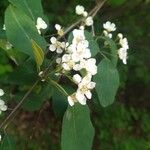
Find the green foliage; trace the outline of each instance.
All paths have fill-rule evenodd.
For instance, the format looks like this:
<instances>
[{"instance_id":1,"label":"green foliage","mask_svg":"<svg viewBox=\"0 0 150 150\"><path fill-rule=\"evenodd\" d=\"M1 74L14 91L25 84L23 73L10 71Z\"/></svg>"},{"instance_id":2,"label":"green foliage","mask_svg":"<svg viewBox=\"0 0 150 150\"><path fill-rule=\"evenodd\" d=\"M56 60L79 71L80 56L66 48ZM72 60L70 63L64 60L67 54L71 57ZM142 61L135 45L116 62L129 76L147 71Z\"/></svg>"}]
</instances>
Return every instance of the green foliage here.
<instances>
[{"instance_id":1,"label":"green foliage","mask_svg":"<svg viewBox=\"0 0 150 150\"><path fill-rule=\"evenodd\" d=\"M40 17L44 17L43 12L42 6L41 4L41 0L9 0L10 4L11 3L19 9L25 12L26 15L28 16L36 23L37 18Z\"/></svg>"},{"instance_id":2,"label":"green foliage","mask_svg":"<svg viewBox=\"0 0 150 150\"><path fill-rule=\"evenodd\" d=\"M92 146L92 143L94 135L94 129L90 120L90 114L88 106L83 106L79 104L77 104L73 107L71 107L69 106L65 114L63 119L62 132L61 146L62 150L84 150L82 149L90 150Z\"/></svg>"},{"instance_id":3,"label":"green foliage","mask_svg":"<svg viewBox=\"0 0 150 150\"><path fill-rule=\"evenodd\" d=\"M35 23L21 10L11 5L7 8L5 15L5 16L6 34L9 41L13 46L22 52L26 54L27 54L33 58L34 57L32 48L31 39L33 39L44 51L46 47L46 43L44 39L39 35L37 30L35 26Z\"/></svg>"},{"instance_id":4,"label":"green foliage","mask_svg":"<svg viewBox=\"0 0 150 150\"><path fill-rule=\"evenodd\" d=\"M113 103L115 98L116 93L119 86L119 77L117 69L112 65L111 61L107 59L103 59L99 65L98 66L98 72L94 77L95 82L97 83L96 88L96 89L101 105L105 107Z\"/></svg>"}]
</instances>

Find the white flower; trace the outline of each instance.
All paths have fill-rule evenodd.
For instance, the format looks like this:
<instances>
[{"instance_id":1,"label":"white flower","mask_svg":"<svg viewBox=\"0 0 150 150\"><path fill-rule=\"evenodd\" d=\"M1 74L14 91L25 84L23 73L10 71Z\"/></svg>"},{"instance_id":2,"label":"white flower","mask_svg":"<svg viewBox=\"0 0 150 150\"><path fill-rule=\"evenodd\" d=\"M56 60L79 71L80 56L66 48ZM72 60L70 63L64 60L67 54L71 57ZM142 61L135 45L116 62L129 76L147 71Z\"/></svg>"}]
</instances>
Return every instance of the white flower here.
<instances>
[{"instance_id":1,"label":"white flower","mask_svg":"<svg viewBox=\"0 0 150 150\"><path fill-rule=\"evenodd\" d=\"M47 25L44 20L40 17L39 18L38 16L37 21L36 27L40 35L41 33L41 31L39 30L44 29L48 28L47 27Z\"/></svg>"},{"instance_id":2,"label":"white flower","mask_svg":"<svg viewBox=\"0 0 150 150\"><path fill-rule=\"evenodd\" d=\"M52 44L50 44L49 49L50 51L54 52L55 51L60 54L63 52L64 44L64 43L59 42L55 37L51 37L50 41L51 41Z\"/></svg>"},{"instance_id":3,"label":"white flower","mask_svg":"<svg viewBox=\"0 0 150 150\"><path fill-rule=\"evenodd\" d=\"M120 48L118 51L119 58L122 60L124 64L127 64L127 50L123 48Z\"/></svg>"},{"instance_id":4,"label":"white flower","mask_svg":"<svg viewBox=\"0 0 150 150\"><path fill-rule=\"evenodd\" d=\"M83 105L87 104L86 103L86 100L89 99L91 99L92 95L91 91L95 86L96 85L95 82L91 82L91 80L92 76L89 74L85 76L81 81L80 83L79 81L78 88L76 94L77 101Z\"/></svg>"},{"instance_id":5,"label":"white flower","mask_svg":"<svg viewBox=\"0 0 150 150\"><path fill-rule=\"evenodd\" d=\"M116 25L115 24L110 22L111 21L107 21L104 25L103 23L103 28L109 32L115 31L116 29Z\"/></svg>"},{"instance_id":6,"label":"white flower","mask_svg":"<svg viewBox=\"0 0 150 150\"><path fill-rule=\"evenodd\" d=\"M3 96L4 94L4 92L1 88L0 90L0 96Z\"/></svg>"},{"instance_id":7,"label":"white flower","mask_svg":"<svg viewBox=\"0 0 150 150\"><path fill-rule=\"evenodd\" d=\"M84 11L84 7L80 5L77 5L75 10L77 15L83 15Z\"/></svg>"},{"instance_id":8,"label":"white flower","mask_svg":"<svg viewBox=\"0 0 150 150\"><path fill-rule=\"evenodd\" d=\"M2 138L1 134L0 137L0 141L1 143Z\"/></svg>"},{"instance_id":9,"label":"white flower","mask_svg":"<svg viewBox=\"0 0 150 150\"><path fill-rule=\"evenodd\" d=\"M86 18L85 23L87 26L92 26L93 24L93 18L90 16Z\"/></svg>"}]
</instances>

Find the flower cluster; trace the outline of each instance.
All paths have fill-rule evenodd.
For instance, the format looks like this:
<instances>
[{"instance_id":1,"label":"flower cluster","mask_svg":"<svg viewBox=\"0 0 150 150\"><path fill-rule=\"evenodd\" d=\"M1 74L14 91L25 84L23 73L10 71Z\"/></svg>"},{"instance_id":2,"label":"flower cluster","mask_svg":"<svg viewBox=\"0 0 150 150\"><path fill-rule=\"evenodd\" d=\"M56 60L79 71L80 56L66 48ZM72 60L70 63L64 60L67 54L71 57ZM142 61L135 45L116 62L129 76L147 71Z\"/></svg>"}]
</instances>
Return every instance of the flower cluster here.
<instances>
[{"instance_id":1,"label":"flower cluster","mask_svg":"<svg viewBox=\"0 0 150 150\"><path fill-rule=\"evenodd\" d=\"M115 24L110 22L111 21L108 21L104 24L103 25L104 31L103 32L106 37L112 38L112 32L116 30L116 25Z\"/></svg>"},{"instance_id":2,"label":"flower cluster","mask_svg":"<svg viewBox=\"0 0 150 150\"><path fill-rule=\"evenodd\" d=\"M123 61L124 64L127 64L127 51L129 48L128 41L126 37L125 39L121 33L118 34L119 41L119 45L121 46L118 51L119 58Z\"/></svg>"},{"instance_id":3,"label":"flower cluster","mask_svg":"<svg viewBox=\"0 0 150 150\"><path fill-rule=\"evenodd\" d=\"M8 110L7 109L7 106L6 106L4 101L0 99L0 114L4 111ZM1 88L0 91L0 97L4 95L4 92Z\"/></svg>"},{"instance_id":4,"label":"flower cluster","mask_svg":"<svg viewBox=\"0 0 150 150\"><path fill-rule=\"evenodd\" d=\"M117 36L119 39L119 43L120 47L118 51L119 58L123 61L124 64L127 64L127 51L129 48L128 42L127 38L125 38L124 39L123 34L119 33ZM106 37L112 38L112 32L115 31L116 31L116 26L115 24L110 22L111 21L107 21L105 24L103 24L104 31L103 32Z\"/></svg>"},{"instance_id":5,"label":"flower cluster","mask_svg":"<svg viewBox=\"0 0 150 150\"><path fill-rule=\"evenodd\" d=\"M62 54L62 58L60 58L59 62L63 69L63 73L74 70L74 71L79 73L75 74L74 74L72 78L75 83L78 87L76 92L69 96L68 97L68 101L71 106L75 105L74 104L74 102L78 102L85 106L87 99L91 99L92 95L91 91L95 86L96 84L90 80L92 80L92 75L95 75L97 72L96 59L92 58L91 57L91 52L89 48L89 43L86 39L84 34L84 30L78 29L74 29L72 33L73 34L73 38L71 43L66 48L63 55ZM85 74L82 78L80 71L83 70L85 71Z\"/></svg>"},{"instance_id":6,"label":"flower cluster","mask_svg":"<svg viewBox=\"0 0 150 150\"><path fill-rule=\"evenodd\" d=\"M75 10L77 15L83 15L81 16L85 17L85 22L84 20L85 25L90 26L94 25L93 24L93 20L92 16L88 16L88 12L84 10L86 9L82 6L81 5L77 5Z\"/></svg>"}]
</instances>

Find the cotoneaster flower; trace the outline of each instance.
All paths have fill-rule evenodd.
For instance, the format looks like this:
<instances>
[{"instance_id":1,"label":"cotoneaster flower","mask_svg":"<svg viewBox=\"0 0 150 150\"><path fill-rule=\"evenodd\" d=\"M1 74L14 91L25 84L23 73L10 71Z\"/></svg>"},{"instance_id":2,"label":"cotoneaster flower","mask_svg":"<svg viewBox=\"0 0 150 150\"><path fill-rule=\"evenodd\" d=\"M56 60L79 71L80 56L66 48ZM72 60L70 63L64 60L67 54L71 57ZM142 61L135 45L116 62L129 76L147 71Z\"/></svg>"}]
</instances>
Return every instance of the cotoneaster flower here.
<instances>
[{"instance_id":1,"label":"cotoneaster flower","mask_svg":"<svg viewBox=\"0 0 150 150\"><path fill-rule=\"evenodd\" d=\"M40 17L39 18L38 16L37 21L36 27L39 33L40 35L41 33L41 29L46 29L47 27L47 25L45 21Z\"/></svg>"}]
</instances>

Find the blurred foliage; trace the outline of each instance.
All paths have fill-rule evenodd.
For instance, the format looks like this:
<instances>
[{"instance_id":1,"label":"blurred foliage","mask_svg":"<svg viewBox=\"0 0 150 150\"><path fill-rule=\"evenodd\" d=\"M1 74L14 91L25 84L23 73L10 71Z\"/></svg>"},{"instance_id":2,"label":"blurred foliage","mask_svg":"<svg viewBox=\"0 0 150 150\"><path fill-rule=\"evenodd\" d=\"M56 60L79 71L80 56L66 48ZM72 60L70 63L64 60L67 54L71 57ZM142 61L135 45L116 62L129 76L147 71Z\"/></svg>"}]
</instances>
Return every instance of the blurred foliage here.
<instances>
[{"instance_id":1,"label":"blurred foliage","mask_svg":"<svg viewBox=\"0 0 150 150\"><path fill-rule=\"evenodd\" d=\"M93 150L106 150L110 149L115 150L146 150L150 149L150 125L150 117L149 113L150 104L149 100L150 80L150 63L149 59L150 53L149 49L150 45L150 0L136 0L132 1L126 0L110 0L101 10L95 19L96 33L100 32L102 25L102 23L108 20L115 22L118 27L119 31L126 35L129 40L130 49L129 54L128 65L123 67L120 64L120 75L122 83L117 98L118 102L107 108L101 108L100 110L94 106L92 106L92 112L94 116L93 121L96 128L96 134L93 147ZM32 103L26 103L24 107L28 105L33 112L29 113L25 112L21 112L17 121L20 124L14 124L8 131L14 135L15 135L15 141L17 144L19 150L60 150L60 134L61 126L59 112L53 114L51 101L48 105L44 100L39 102L43 104L43 109L38 112L32 109ZM95 4L95 0L42 0L44 9L50 23L50 32L53 33L55 23L58 23L64 26L68 26L78 18L74 13L74 9L77 4L84 5L87 10L90 10ZM7 84L12 87L14 85L19 87L20 97L28 87L23 86L24 80L30 82L33 76L37 78L33 72L28 71L28 79L25 74L19 73L16 69L14 73L14 65L15 61L10 57L11 53L0 48L0 79L1 83L5 83L5 89L8 94L10 89ZM0 37L6 37L2 29L4 21L4 12L8 4L8 0L0 0ZM43 87L37 87L30 98L38 99L37 96ZM46 86L46 93L42 93L38 96L41 97L45 96L50 97L51 93L48 86ZM22 62L27 58L17 53L15 57L15 60ZM6 134L5 143L7 146L8 140L11 141L11 136ZM27 64L20 66L27 70L30 65ZM34 71L35 66L30 59L27 63L31 63ZM13 94L8 97L4 98L9 100L9 98L13 100ZM5 78L10 78L10 83L6 83ZM39 109L39 103L35 104ZM12 92L16 90L15 86ZM13 71L14 77L11 76ZM54 116L58 116L56 120ZM22 76L18 75L22 74Z\"/></svg>"}]
</instances>

